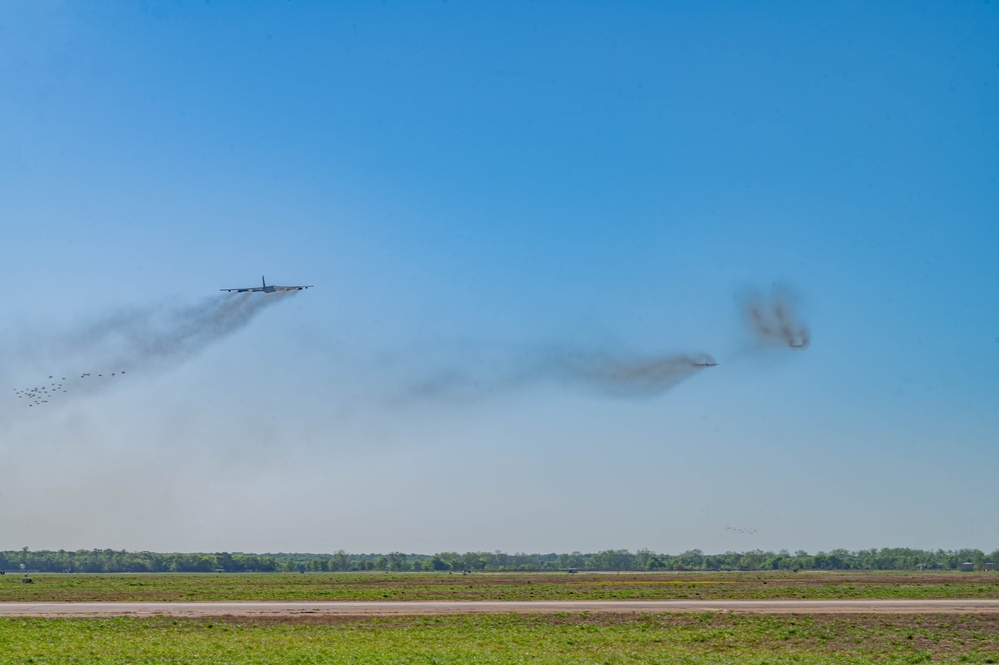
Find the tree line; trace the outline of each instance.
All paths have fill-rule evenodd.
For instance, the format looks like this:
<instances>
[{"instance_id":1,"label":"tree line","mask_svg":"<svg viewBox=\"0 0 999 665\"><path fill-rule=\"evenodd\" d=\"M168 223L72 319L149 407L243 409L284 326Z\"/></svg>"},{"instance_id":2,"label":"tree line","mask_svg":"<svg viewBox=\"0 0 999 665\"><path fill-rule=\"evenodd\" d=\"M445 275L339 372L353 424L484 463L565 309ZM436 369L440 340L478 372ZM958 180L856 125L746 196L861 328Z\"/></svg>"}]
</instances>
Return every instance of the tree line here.
<instances>
[{"instance_id":1,"label":"tree line","mask_svg":"<svg viewBox=\"0 0 999 665\"><path fill-rule=\"evenodd\" d=\"M491 552L442 552L431 555L395 552L384 554L352 554L341 550L331 554L278 553L273 554L219 553L159 553L104 549L65 551L23 549L0 551L0 570L19 571L24 564L24 570L35 572L123 573L156 572L308 572L383 571L401 572L436 571L477 572L549 571L671 571L866 570L956 570L964 563L971 562L976 570L985 570L987 563L999 562L999 549L988 554L976 549L942 550L931 551L906 548L889 548L849 551L842 549L816 553L760 550L706 554L696 549L677 554L663 554L644 549L633 552L626 550L606 550L594 553L538 554Z\"/></svg>"}]
</instances>

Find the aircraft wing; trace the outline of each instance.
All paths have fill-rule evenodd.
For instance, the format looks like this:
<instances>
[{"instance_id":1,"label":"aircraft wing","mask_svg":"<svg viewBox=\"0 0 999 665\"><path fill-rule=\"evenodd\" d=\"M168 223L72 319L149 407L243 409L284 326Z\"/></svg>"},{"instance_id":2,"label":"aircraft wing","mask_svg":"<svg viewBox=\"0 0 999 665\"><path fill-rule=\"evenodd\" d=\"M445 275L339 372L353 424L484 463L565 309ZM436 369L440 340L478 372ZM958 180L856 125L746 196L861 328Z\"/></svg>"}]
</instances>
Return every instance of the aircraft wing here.
<instances>
[{"instance_id":1,"label":"aircraft wing","mask_svg":"<svg viewBox=\"0 0 999 665\"><path fill-rule=\"evenodd\" d=\"M264 276L261 276L261 287L224 288L219 290L226 292L235 292L239 293L256 292L270 293L279 292L297 291L312 288L312 285L295 285L289 286L267 285Z\"/></svg>"}]
</instances>

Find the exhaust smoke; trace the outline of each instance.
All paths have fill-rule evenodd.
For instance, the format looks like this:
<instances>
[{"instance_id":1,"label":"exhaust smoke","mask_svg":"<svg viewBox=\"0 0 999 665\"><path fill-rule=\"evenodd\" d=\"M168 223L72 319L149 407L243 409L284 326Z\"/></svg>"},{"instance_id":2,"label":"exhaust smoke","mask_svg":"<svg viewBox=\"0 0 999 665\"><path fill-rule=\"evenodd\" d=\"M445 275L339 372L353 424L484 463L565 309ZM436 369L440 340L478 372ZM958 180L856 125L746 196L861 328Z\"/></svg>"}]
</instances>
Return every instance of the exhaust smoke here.
<instances>
[{"instance_id":1,"label":"exhaust smoke","mask_svg":"<svg viewBox=\"0 0 999 665\"><path fill-rule=\"evenodd\" d=\"M482 349L480 355L465 349L460 358L434 357L422 370L411 371L415 376L390 402L436 400L463 402L536 385L555 384L577 388L616 398L635 399L654 397L666 392L700 371L716 364L709 354L636 354L613 347L566 351L552 348L507 350L499 354ZM406 357L398 360L405 366ZM429 361L425 353L421 361Z\"/></svg>"},{"instance_id":2,"label":"exhaust smoke","mask_svg":"<svg viewBox=\"0 0 999 665\"><path fill-rule=\"evenodd\" d=\"M36 385L13 387L16 396L40 398L24 399L25 406L55 405L72 397L90 393L112 385L111 376L116 382L133 376L136 369L146 373L176 366L249 324L262 310L291 297L298 292L290 291L261 296L247 293L210 297L194 304L158 305L121 309L55 334L46 333L23 336L7 348L15 349L16 359L6 358L8 369L14 362L39 368L48 368L49 382L40 377Z\"/></svg>"},{"instance_id":3,"label":"exhaust smoke","mask_svg":"<svg viewBox=\"0 0 999 665\"><path fill-rule=\"evenodd\" d=\"M795 349L806 349L810 343L810 330L798 320L796 309L796 299L789 291L781 289L773 289L768 297L757 293L752 293L745 297L742 306L744 319L759 344L765 346L778 346Z\"/></svg>"}]
</instances>

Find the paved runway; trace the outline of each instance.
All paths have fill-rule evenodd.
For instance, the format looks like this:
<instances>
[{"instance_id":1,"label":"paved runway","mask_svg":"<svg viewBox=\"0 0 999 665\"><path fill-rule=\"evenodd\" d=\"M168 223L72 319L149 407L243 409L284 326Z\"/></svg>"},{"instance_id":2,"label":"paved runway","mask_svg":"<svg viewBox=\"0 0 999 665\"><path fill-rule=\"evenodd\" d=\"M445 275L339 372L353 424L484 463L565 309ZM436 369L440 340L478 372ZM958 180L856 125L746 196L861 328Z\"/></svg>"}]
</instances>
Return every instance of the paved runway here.
<instances>
[{"instance_id":1,"label":"paved runway","mask_svg":"<svg viewBox=\"0 0 999 665\"><path fill-rule=\"evenodd\" d=\"M715 600L531 601L394 601L372 602L337 601L325 602L245 601L194 602L72 602L32 603L0 602L0 617L72 617L169 615L194 617L231 615L248 616L338 615L343 616L374 615L411 615L594 612L644 612L648 613L715 612L778 614L819 614L842 613L883 614L999 614L999 599L969 600Z\"/></svg>"}]
</instances>

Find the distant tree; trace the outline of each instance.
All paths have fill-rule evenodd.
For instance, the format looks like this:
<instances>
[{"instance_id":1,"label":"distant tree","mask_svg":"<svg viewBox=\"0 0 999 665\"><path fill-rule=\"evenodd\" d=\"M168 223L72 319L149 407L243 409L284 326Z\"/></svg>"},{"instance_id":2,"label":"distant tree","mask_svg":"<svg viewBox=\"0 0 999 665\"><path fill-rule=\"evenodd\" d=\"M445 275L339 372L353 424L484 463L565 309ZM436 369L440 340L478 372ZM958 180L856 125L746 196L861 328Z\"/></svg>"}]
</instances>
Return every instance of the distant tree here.
<instances>
[{"instance_id":1,"label":"distant tree","mask_svg":"<svg viewBox=\"0 0 999 665\"><path fill-rule=\"evenodd\" d=\"M388 569L392 571L405 571L410 570L406 555L400 552L393 552L388 555Z\"/></svg>"},{"instance_id":2,"label":"distant tree","mask_svg":"<svg viewBox=\"0 0 999 665\"><path fill-rule=\"evenodd\" d=\"M252 570L263 572L307 570L314 571L341 570L445 570L522 571L570 569L617 570L701 569L790 570L824 569L829 570L914 570L920 567L954 570L968 560L978 569L984 568L986 562L999 563L999 550L987 554L975 549L925 551L908 548L888 548L851 551L840 549L811 555L801 549L792 555L785 550L776 553L757 550L706 555L698 549L676 555L660 554L644 549L632 554L626 550L605 550L597 553L543 554L488 552L442 552L434 555L404 554L350 554L341 549L333 554L287 554L197 553L173 554L106 549L32 552L26 547L19 550L0 551L0 569L15 569L21 564L40 572L206 572L218 568L235 571Z\"/></svg>"},{"instance_id":3,"label":"distant tree","mask_svg":"<svg viewBox=\"0 0 999 665\"><path fill-rule=\"evenodd\" d=\"M627 550L604 550L593 555L589 560L587 567L596 570L630 570L635 557Z\"/></svg>"},{"instance_id":4,"label":"distant tree","mask_svg":"<svg viewBox=\"0 0 999 665\"><path fill-rule=\"evenodd\" d=\"M451 570L451 565L438 555L434 555L426 561L425 565L429 570L438 571Z\"/></svg>"},{"instance_id":5,"label":"distant tree","mask_svg":"<svg viewBox=\"0 0 999 665\"><path fill-rule=\"evenodd\" d=\"M580 551L575 551L570 554L562 554L557 556L557 567L561 569L580 569L586 567L586 558Z\"/></svg>"},{"instance_id":6,"label":"distant tree","mask_svg":"<svg viewBox=\"0 0 999 665\"><path fill-rule=\"evenodd\" d=\"M345 571L350 569L351 565L350 558L344 549L340 549L335 552L329 563L329 570L334 571Z\"/></svg>"},{"instance_id":7,"label":"distant tree","mask_svg":"<svg viewBox=\"0 0 999 665\"><path fill-rule=\"evenodd\" d=\"M214 564L216 568L223 569L226 571L231 572L235 570L235 564L230 553L225 552L215 554L215 560Z\"/></svg>"},{"instance_id":8,"label":"distant tree","mask_svg":"<svg viewBox=\"0 0 999 665\"><path fill-rule=\"evenodd\" d=\"M694 549L681 553L677 558L679 564L683 566L684 569L693 570L699 569L703 567L704 559L704 555L702 551L698 549Z\"/></svg>"},{"instance_id":9,"label":"distant tree","mask_svg":"<svg viewBox=\"0 0 999 665\"><path fill-rule=\"evenodd\" d=\"M453 570L461 570L463 566L461 555L456 552L441 552L436 555L448 564L448 569Z\"/></svg>"},{"instance_id":10,"label":"distant tree","mask_svg":"<svg viewBox=\"0 0 999 665\"><path fill-rule=\"evenodd\" d=\"M474 570L483 570L486 566L486 562L480 553L470 552L466 552L462 557L462 565L463 569Z\"/></svg>"}]
</instances>

